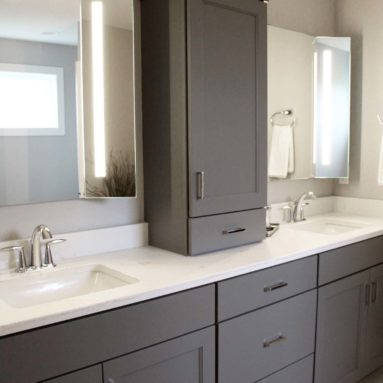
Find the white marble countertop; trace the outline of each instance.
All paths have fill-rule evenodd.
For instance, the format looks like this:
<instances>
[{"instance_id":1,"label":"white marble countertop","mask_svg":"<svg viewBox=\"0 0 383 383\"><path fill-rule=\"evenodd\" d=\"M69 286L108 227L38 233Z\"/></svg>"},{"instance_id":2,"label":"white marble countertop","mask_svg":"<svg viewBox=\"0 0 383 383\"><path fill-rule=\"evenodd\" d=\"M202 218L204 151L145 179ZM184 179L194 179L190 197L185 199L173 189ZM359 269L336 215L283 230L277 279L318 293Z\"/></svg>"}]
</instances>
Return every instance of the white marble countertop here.
<instances>
[{"instance_id":1,"label":"white marble countertop","mask_svg":"<svg viewBox=\"0 0 383 383\"><path fill-rule=\"evenodd\" d=\"M282 225L279 231L272 237L260 243L194 257L186 257L156 248L148 246L102 254L81 257L62 261L55 270L38 271L44 273L53 273L57 270L76 267L80 265L103 265L138 279L137 283L95 293L24 308L14 308L0 300L0 337L18 332L115 308L120 307L215 282L302 258L381 235L383 235L383 219L333 213L311 218L311 222L324 217L356 221L366 226L346 233L331 235L296 230L298 224L290 224ZM10 279L25 278L29 276L3 271L0 275L0 283Z\"/></svg>"}]
</instances>

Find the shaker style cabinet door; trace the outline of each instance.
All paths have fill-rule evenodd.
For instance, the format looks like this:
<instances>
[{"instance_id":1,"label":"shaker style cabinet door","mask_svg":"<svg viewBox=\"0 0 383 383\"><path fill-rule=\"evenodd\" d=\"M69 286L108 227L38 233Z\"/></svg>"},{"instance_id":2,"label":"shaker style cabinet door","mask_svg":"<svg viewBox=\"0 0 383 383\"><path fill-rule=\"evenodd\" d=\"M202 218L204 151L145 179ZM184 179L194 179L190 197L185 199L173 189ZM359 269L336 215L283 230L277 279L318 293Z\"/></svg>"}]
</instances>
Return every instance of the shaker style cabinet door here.
<instances>
[{"instance_id":1,"label":"shaker style cabinet door","mask_svg":"<svg viewBox=\"0 0 383 383\"><path fill-rule=\"evenodd\" d=\"M187 0L188 79L189 109L188 115L189 153L189 217L195 217L260 208L266 205L267 165L267 57L267 15L266 4L253 0Z\"/></svg>"},{"instance_id":2,"label":"shaker style cabinet door","mask_svg":"<svg viewBox=\"0 0 383 383\"><path fill-rule=\"evenodd\" d=\"M318 302L317 335L315 371L315 383L354 383L364 376L364 349L366 324L369 300L368 288L369 282L369 271L365 271L325 286L319 289Z\"/></svg>"},{"instance_id":3,"label":"shaker style cabinet door","mask_svg":"<svg viewBox=\"0 0 383 383\"><path fill-rule=\"evenodd\" d=\"M104 383L110 383L197 383L215 383L215 331L214 326L206 329L133 353L111 361L104 363Z\"/></svg>"},{"instance_id":4,"label":"shaker style cabinet door","mask_svg":"<svg viewBox=\"0 0 383 383\"><path fill-rule=\"evenodd\" d=\"M367 355L369 372L374 370L383 364L383 266L379 266L372 269L370 275L370 279L371 293L368 317L367 334Z\"/></svg>"}]
</instances>

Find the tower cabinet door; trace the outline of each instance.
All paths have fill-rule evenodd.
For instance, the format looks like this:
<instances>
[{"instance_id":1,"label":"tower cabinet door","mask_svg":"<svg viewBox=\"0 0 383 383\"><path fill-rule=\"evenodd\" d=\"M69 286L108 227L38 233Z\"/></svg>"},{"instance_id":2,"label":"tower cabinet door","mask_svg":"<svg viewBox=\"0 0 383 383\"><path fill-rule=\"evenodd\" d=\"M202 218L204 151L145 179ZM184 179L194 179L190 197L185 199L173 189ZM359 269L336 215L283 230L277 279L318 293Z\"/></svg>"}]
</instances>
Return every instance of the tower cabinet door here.
<instances>
[{"instance_id":1,"label":"tower cabinet door","mask_svg":"<svg viewBox=\"0 0 383 383\"><path fill-rule=\"evenodd\" d=\"M368 309L368 291L366 287L369 283L369 271L365 271L343 279L320 288L318 298L317 336L315 374L315 383L355 383L364 375L363 367L364 354L363 345L365 341L366 322Z\"/></svg>"},{"instance_id":2,"label":"tower cabinet door","mask_svg":"<svg viewBox=\"0 0 383 383\"><path fill-rule=\"evenodd\" d=\"M369 372L374 370L382 365L383 365L383 265L371 269L371 275L370 273L371 289L371 295L368 318L367 335L367 355Z\"/></svg>"},{"instance_id":3,"label":"tower cabinet door","mask_svg":"<svg viewBox=\"0 0 383 383\"><path fill-rule=\"evenodd\" d=\"M188 79L189 109L188 117L189 151L189 216L194 217L260 208L266 205L267 101L267 15L266 4L259 1L249 0L187 0Z\"/></svg>"},{"instance_id":4,"label":"tower cabinet door","mask_svg":"<svg viewBox=\"0 0 383 383\"><path fill-rule=\"evenodd\" d=\"M151 382L160 383L215 383L215 327L211 327L140 351L104 363L104 383L147 383Z\"/></svg>"}]
</instances>

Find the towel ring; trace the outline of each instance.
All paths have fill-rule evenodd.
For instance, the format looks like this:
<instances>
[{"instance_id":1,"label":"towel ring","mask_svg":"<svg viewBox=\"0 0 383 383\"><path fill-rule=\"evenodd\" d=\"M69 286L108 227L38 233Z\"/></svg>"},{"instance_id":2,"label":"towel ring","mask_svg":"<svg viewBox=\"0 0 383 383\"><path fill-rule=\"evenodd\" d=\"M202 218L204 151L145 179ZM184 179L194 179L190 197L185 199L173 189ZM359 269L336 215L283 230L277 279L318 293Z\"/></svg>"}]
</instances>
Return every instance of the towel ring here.
<instances>
[{"instance_id":1,"label":"towel ring","mask_svg":"<svg viewBox=\"0 0 383 383\"><path fill-rule=\"evenodd\" d=\"M275 125L274 120L275 117L278 116L288 117L292 118L292 120L290 124L290 126L294 127L296 122L296 118L294 117L293 116L294 113L292 109L286 109L273 113L270 119L270 122L273 127ZM383 124L383 119L382 121L382 126Z\"/></svg>"}]
</instances>

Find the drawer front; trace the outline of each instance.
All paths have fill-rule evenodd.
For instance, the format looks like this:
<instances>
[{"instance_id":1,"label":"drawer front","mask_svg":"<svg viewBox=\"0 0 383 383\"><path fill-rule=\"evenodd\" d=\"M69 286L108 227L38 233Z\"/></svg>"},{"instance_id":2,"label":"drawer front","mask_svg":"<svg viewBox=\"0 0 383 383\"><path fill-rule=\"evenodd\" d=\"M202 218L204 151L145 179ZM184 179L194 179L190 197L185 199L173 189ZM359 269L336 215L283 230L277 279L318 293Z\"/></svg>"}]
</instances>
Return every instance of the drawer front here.
<instances>
[{"instance_id":1,"label":"drawer front","mask_svg":"<svg viewBox=\"0 0 383 383\"><path fill-rule=\"evenodd\" d=\"M101 364L96 366L95 366L79 371L68 374L60 377L45 381L45 383L103 383L102 368Z\"/></svg>"},{"instance_id":2,"label":"drawer front","mask_svg":"<svg viewBox=\"0 0 383 383\"><path fill-rule=\"evenodd\" d=\"M363 270L383 262L383 237L379 237L357 243L327 252L323 253L319 255L319 284L322 285Z\"/></svg>"},{"instance_id":3,"label":"drawer front","mask_svg":"<svg viewBox=\"0 0 383 383\"><path fill-rule=\"evenodd\" d=\"M151 382L160 383L198 383L202 382L211 383L215 382L215 328L211 327L206 329L127 355L108 362L104 364L104 379L105 383L147 383Z\"/></svg>"},{"instance_id":4,"label":"drawer front","mask_svg":"<svg viewBox=\"0 0 383 383\"><path fill-rule=\"evenodd\" d=\"M218 359L219 383L228 383L255 382L313 353L314 349L316 304L317 294L315 290L306 293L254 312L219 324L218 339Z\"/></svg>"},{"instance_id":5,"label":"drawer front","mask_svg":"<svg viewBox=\"0 0 383 383\"><path fill-rule=\"evenodd\" d=\"M315 288L317 284L317 257L314 256L257 272L238 277L218 283L218 319L221 321L253 310Z\"/></svg>"},{"instance_id":6,"label":"drawer front","mask_svg":"<svg viewBox=\"0 0 383 383\"><path fill-rule=\"evenodd\" d=\"M259 383L311 383L313 380L313 373L314 359L313 355L308 357L268 377L258 382Z\"/></svg>"},{"instance_id":7,"label":"drawer front","mask_svg":"<svg viewBox=\"0 0 383 383\"><path fill-rule=\"evenodd\" d=\"M9 383L9 377L12 377L12 383L27 383L44 380L89 366L110 359L165 341L214 324L215 320L215 287L210 285L130 306L59 324L34 330L16 335L0 338L0 348L1 362L5 359L6 363L0 363L0 383ZM27 361L21 368L20 361Z\"/></svg>"},{"instance_id":8,"label":"drawer front","mask_svg":"<svg viewBox=\"0 0 383 383\"><path fill-rule=\"evenodd\" d=\"M189 218L189 255L195 255L238 246L258 242L265 238L265 209L253 210L212 216L199 218Z\"/></svg>"}]
</instances>

